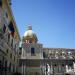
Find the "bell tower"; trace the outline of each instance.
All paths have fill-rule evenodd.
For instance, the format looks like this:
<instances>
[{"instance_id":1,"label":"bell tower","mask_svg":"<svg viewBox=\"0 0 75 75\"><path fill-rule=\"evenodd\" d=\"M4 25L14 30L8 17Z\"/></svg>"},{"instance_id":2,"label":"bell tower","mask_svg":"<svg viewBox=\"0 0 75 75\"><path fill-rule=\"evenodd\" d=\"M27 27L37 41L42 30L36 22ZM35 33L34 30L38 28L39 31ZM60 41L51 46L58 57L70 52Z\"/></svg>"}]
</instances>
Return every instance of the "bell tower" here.
<instances>
[{"instance_id":1,"label":"bell tower","mask_svg":"<svg viewBox=\"0 0 75 75\"><path fill-rule=\"evenodd\" d=\"M38 39L37 36L32 29L32 26L28 26L27 30L24 34L22 41L22 46L23 48L26 52L26 59L41 59L42 57L42 52L41 54L42 50L42 44L37 43Z\"/></svg>"},{"instance_id":2,"label":"bell tower","mask_svg":"<svg viewBox=\"0 0 75 75\"><path fill-rule=\"evenodd\" d=\"M40 59L43 59L43 51L42 44L38 43L38 39L37 36L32 29L32 26L28 26L27 30L24 34L24 35L22 39L22 51L23 59L26 60L25 66L26 64L25 74L28 75L33 74L31 75L36 75L37 72L38 75L42 75L40 73Z\"/></svg>"}]
</instances>

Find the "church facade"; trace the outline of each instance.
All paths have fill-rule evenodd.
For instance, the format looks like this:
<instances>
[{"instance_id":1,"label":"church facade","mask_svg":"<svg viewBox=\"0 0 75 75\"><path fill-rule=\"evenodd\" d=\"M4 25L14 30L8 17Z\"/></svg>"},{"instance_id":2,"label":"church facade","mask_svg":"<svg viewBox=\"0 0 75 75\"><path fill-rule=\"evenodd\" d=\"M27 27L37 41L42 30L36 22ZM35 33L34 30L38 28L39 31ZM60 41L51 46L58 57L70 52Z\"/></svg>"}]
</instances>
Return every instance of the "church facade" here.
<instances>
[{"instance_id":1,"label":"church facade","mask_svg":"<svg viewBox=\"0 0 75 75\"><path fill-rule=\"evenodd\" d=\"M22 42L20 50L20 59L19 63L20 71L22 75L65 75L69 74L71 75L75 75L75 49L58 48L43 48L43 44L39 43L38 44L38 39L36 35L33 31L31 26L28 26L28 28L26 32L25 31L24 35L22 39Z\"/></svg>"}]
</instances>

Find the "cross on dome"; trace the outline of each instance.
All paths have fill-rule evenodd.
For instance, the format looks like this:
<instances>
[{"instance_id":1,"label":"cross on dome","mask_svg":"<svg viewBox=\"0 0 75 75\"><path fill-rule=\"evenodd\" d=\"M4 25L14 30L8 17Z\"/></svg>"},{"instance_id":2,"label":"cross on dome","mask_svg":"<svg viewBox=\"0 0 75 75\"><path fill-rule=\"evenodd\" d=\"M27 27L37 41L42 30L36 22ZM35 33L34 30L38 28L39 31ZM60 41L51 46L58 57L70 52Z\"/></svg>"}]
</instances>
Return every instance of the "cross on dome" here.
<instances>
[{"instance_id":1,"label":"cross on dome","mask_svg":"<svg viewBox=\"0 0 75 75\"><path fill-rule=\"evenodd\" d=\"M30 24L28 27L28 30L32 30L32 26Z\"/></svg>"}]
</instances>

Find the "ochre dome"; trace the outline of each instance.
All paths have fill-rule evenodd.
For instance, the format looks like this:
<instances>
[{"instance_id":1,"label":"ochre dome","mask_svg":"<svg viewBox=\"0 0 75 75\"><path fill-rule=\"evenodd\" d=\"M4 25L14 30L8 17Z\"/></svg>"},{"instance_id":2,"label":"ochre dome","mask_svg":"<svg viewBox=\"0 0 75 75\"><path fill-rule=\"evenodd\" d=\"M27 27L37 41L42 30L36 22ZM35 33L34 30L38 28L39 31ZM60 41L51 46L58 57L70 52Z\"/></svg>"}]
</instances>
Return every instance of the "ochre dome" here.
<instances>
[{"instance_id":1,"label":"ochre dome","mask_svg":"<svg viewBox=\"0 0 75 75\"><path fill-rule=\"evenodd\" d=\"M30 43L36 43L38 40L36 34L32 31L32 27L30 26L28 26L28 28L26 32L25 32L23 37L23 41Z\"/></svg>"}]
</instances>

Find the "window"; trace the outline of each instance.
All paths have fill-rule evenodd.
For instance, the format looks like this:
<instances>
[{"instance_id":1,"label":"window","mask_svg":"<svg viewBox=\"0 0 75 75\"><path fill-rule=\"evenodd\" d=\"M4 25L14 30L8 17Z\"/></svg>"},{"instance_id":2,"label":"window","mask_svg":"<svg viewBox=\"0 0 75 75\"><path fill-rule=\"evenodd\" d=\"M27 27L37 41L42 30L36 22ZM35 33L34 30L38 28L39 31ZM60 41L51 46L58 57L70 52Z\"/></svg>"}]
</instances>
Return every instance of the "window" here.
<instances>
[{"instance_id":1,"label":"window","mask_svg":"<svg viewBox=\"0 0 75 75\"><path fill-rule=\"evenodd\" d=\"M32 43L32 40L29 40L29 43Z\"/></svg>"},{"instance_id":2,"label":"window","mask_svg":"<svg viewBox=\"0 0 75 75\"><path fill-rule=\"evenodd\" d=\"M15 60L15 55L14 57L14 62Z\"/></svg>"},{"instance_id":3,"label":"window","mask_svg":"<svg viewBox=\"0 0 75 75\"><path fill-rule=\"evenodd\" d=\"M64 67L64 64L61 65Z\"/></svg>"},{"instance_id":4,"label":"window","mask_svg":"<svg viewBox=\"0 0 75 75\"><path fill-rule=\"evenodd\" d=\"M51 57L46 54L48 53L43 52L43 58L48 58L46 57L50 58Z\"/></svg>"},{"instance_id":5,"label":"window","mask_svg":"<svg viewBox=\"0 0 75 75\"><path fill-rule=\"evenodd\" d=\"M13 64L13 72L15 72L15 66Z\"/></svg>"},{"instance_id":6,"label":"window","mask_svg":"<svg viewBox=\"0 0 75 75\"><path fill-rule=\"evenodd\" d=\"M15 45L15 51L16 49L16 43Z\"/></svg>"},{"instance_id":7,"label":"window","mask_svg":"<svg viewBox=\"0 0 75 75\"><path fill-rule=\"evenodd\" d=\"M6 16L8 19L8 15L6 11Z\"/></svg>"},{"instance_id":8,"label":"window","mask_svg":"<svg viewBox=\"0 0 75 75\"><path fill-rule=\"evenodd\" d=\"M7 61L5 61L5 71L7 71Z\"/></svg>"},{"instance_id":9,"label":"window","mask_svg":"<svg viewBox=\"0 0 75 75\"><path fill-rule=\"evenodd\" d=\"M2 8L2 0L0 0L0 5Z\"/></svg>"},{"instance_id":10,"label":"window","mask_svg":"<svg viewBox=\"0 0 75 75\"><path fill-rule=\"evenodd\" d=\"M43 58L47 57L46 56L45 52L43 52Z\"/></svg>"},{"instance_id":11,"label":"window","mask_svg":"<svg viewBox=\"0 0 75 75\"><path fill-rule=\"evenodd\" d=\"M9 0L9 5L12 5L11 0Z\"/></svg>"},{"instance_id":12,"label":"window","mask_svg":"<svg viewBox=\"0 0 75 75\"><path fill-rule=\"evenodd\" d=\"M57 66L55 63L54 66Z\"/></svg>"},{"instance_id":13,"label":"window","mask_svg":"<svg viewBox=\"0 0 75 75\"><path fill-rule=\"evenodd\" d=\"M3 28L3 33L7 32L6 31L6 25L4 23Z\"/></svg>"},{"instance_id":14,"label":"window","mask_svg":"<svg viewBox=\"0 0 75 75\"><path fill-rule=\"evenodd\" d=\"M35 53L35 49L33 48L31 48L31 55L34 55Z\"/></svg>"},{"instance_id":15,"label":"window","mask_svg":"<svg viewBox=\"0 0 75 75\"><path fill-rule=\"evenodd\" d=\"M11 71L11 62L9 65L9 71Z\"/></svg>"},{"instance_id":16,"label":"window","mask_svg":"<svg viewBox=\"0 0 75 75\"><path fill-rule=\"evenodd\" d=\"M6 51L8 54L8 49Z\"/></svg>"},{"instance_id":17,"label":"window","mask_svg":"<svg viewBox=\"0 0 75 75\"><path fill-rule=\"evenodd\" d=\"M69 66L72 66L74 64L70 63L69 62Z\"/></svg>"},{"instance_id":18,"label":"window","mask_svg":"<svg viewBox=\"0 0 75 75\"><path fill-rule=\"evenodd\" d=\"M12 54L10 54L10 58L12 58Z\"/></svg>"},{"instance_id":19,"label":"window","mask_svg":"<svg viewBox=\"0 0 75 75\"><path fill-rule=\"evenodd\" d=\"M11 45L13 48L13 40L12 38Z\"/></svg>"},{"instance_id":20,"label":"window","mask_svg":"<svg viewBox=\"0 0 75 75\"><path fill-rule=\"evenodd\" d=\"M19 47L19 55L23 54L22 53L22 47Z\"/></svg>"},{"instance_id":21,"label":"window","mask_svg":"<svg viewBox=\"0 0 75 75\"><path fill-rule=\"evenodd\" d=\"M10 40L10 34L8 34L8 43Z\"/></svg>"},{"instance_id":22,"label":"window","mask_svg":"<svg viewBox=\"0 0 75 75\"><path fill-rule=\"evenodd\" d=\"M14 26L12 22L10 22L8 26L8 27L12 34L13 33L15 32Z\"/></svg>"}]
</instances>

